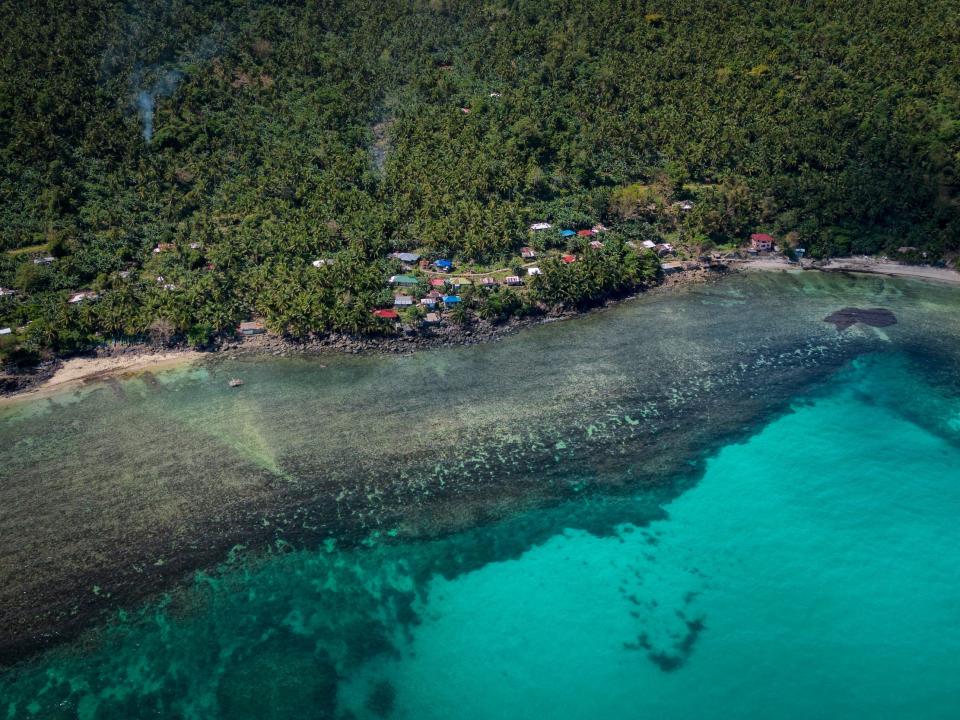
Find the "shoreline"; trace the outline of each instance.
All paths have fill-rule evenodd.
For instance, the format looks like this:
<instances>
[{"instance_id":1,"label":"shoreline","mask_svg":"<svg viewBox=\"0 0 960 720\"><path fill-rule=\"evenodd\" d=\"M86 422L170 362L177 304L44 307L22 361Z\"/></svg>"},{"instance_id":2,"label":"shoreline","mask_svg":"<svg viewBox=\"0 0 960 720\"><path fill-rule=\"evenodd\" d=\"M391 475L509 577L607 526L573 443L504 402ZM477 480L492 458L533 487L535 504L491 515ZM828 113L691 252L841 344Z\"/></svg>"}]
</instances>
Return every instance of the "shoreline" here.
<instances>
[{"instance_id":1,"label":"shoreline","mask_svg":"<svg viewBox=\"0 0 960 720\"><path fill-rule=\"evenodd\" d=\"M212 347L202 350L181 347L159 348L145 344L103 345L87 353L51 361L31 375L15 376L25 383L11 390L0 386L0 407L21 401L40 399L66 390L113 377L172 368L205 360L216 361L246 356L275 357L372 354L385 355L406 354L443 347L465 346L493 342L538 325L588 316L634 298L671 291L678 286L713 281L723 276L724 272L701 269L668 276L658 285L608 299L601 304L584 310L561 310L520 318L511 318L498 323L477 319L463 326L449 324L416 332L404 332L396 335L360 336L329 334L319 338L295 340L269 334L246 337L225 338Z\"/></svg>"},{"instance_id":2,"label":"shoreline","mask_svg":"<svg viewBox=\"0 0 960 720\"><path fill-rule=\"evenodd\" d=\"M391 335L358 337L336 334L305 340L294 340L268 334L243 338L226 338L212 348L201 350L180 347L157 348L144 344L101 346L90 353L52 361L32 375L14 376L25 383L11 390L0 387L0 406L21 400L39 399L63 390L120 375L167 369L200 361L255 355L285 357L293 355L358 354L405 354L442 347L465 346L495 341L536 325L587 316L637 297L671 291L677 287L720 279L729 273L745 271L810 271L870 274L960 285L960 271L944 268L908 265L869 257L844 258L798 264L777 256L735 260L721 270L699 269L666 276L661 283L650 288L610 299L599 305L583 310L562 310L524 318L512 318L500 323L478 320L463 326L445 325L435 329Z\"/></svg>"},{"instance_id":3,"label":"shoreline","mask_svg":"<svg viewBox=\"0 0 960 720\"><path fill-rule=\"evenodd\" d=\"M811 270L830 273L856 273L888 276L919 280L928 280L945 283L960 285L960 271L943 267L908 265L888 260L865 257L838 258L824 261L809 261L802 263L792 263L780 257L759 258L733 262L732 268L740 270L783 271L807 271Z\"/></svg>"},{"instance_id":4,"label":"shoreline","mask_svg":"<svg viewBox=\"0 0 960 720\"><path fill-rule=\"evenodd\" d=\"M194 362L208 355L208 353L187 349L170 349L157 351L145 346L133 345L128 352L102 355L83 355L55 361L54 365L44 373L38 375L43 378L18 390L0 395L0 407L13 401L39 399L93 382L119 376L166 369Z\"/></svg>"}]
</instances>

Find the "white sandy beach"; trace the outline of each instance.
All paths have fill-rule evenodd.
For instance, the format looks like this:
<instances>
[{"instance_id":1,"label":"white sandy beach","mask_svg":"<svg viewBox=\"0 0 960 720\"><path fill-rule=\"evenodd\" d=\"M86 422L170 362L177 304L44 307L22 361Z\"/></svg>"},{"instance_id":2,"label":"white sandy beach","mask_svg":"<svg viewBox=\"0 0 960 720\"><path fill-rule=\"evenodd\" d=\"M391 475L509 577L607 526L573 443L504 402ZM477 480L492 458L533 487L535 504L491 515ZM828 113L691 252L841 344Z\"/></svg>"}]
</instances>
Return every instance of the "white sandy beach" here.
<instances>
[{"instance_id":1,"label":"white sandy beach","mask_svg":"<svg viewBox=\"0 0 960 720\"><path fill-rule=\"evenodd\" d=\"M182 350L145 354L135 354L94 358L77 357L66 360L50 379L29 390L5 397L0 397L0 402L28 398L35 398L74 385L119 374L151 371L168 368L196 361L205 355L194 350Z\"/></svg>"},{"instance_id":2,"label":"white sandy beach","mask_svg":"<svg viewBox=\"0 0 960 720\"><path fill-rule=\"evenodd\" d=\"M928 266L908 265L887 260L868 257L834 258L826 263L814 264L808 260L804 262L802 270L817 270L827 272L852 272L932 280L951 283L960 284L960 272L951 269ZM781 257L763 257L739 262L734 266L754 270L788 270L801 271L800 264L790 263Z\"/></svg>"}]
</instances>

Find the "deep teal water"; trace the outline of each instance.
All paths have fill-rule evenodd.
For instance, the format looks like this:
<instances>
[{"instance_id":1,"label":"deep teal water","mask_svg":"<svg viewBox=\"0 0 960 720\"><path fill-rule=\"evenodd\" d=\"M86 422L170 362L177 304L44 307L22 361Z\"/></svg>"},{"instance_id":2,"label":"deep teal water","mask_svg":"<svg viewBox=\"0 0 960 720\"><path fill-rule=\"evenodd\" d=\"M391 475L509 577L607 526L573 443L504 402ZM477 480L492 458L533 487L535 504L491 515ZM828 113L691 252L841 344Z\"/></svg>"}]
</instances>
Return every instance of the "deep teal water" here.
<instances>
[{"instance_id":1,"label":"deep teal water","mask_svg":"<svg viewBox=\"0 0 960 720\"><path fill-rule=\"evenodd\" d=\"M361 548L298 550L278 544L266 557L244 554L159 603L120 616L109 628L10 671L0 681L0 718L369 718L485 720L495 718L957 718L960 704L960 401L952 388L936 386L915 357L892 353L860 357L812 396L797 399L792 410L709 459L704 475L678 492L645 490L624 498L595 495L429 542L398 542L374 536ZM617 531L591 534L579 528L606 524Z\"/></svg>"}]
</instances>

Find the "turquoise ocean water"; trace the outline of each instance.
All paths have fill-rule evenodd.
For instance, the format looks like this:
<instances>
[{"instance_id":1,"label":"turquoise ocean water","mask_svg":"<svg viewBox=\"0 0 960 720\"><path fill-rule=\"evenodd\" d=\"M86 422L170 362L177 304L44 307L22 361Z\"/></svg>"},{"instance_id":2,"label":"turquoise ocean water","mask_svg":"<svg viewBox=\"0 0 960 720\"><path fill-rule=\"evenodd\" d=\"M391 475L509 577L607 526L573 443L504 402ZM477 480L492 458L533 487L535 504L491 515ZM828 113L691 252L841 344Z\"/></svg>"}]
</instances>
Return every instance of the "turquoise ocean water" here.
<instances>
[{"instance_id":1,"label":"turquoise ocean water","mask_svg":"<svg viewBox=\"0 0 960 720\"><path fill-rule=\"evenodd\" d=\"M488 720L514 718L957 718L960 703L960 400L926 381L909 359L894 353L859 357L813 396L798 399L791 410L708 460L704 476L668 497L649 491L614 500L585 499L428 542L370 542L361 548L277 549L264 559L237 560L166 600L120 618L109 630L40 657L0 679L0 718L371 718ZM637 521L598 535L576 529L583 514L617 516L635 502Z\"/></svg>"}]
</instances>

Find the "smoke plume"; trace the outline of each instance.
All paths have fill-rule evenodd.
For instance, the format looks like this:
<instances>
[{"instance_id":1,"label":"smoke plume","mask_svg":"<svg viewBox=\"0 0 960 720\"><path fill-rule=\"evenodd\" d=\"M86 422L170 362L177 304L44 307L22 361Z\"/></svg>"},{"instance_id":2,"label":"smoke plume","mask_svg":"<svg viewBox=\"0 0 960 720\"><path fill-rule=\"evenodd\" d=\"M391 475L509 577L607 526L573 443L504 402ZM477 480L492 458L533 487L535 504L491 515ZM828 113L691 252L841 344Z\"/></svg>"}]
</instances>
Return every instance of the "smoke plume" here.
<instances>
[{"instance_id":1,"label":"smoke plume","mask_svg":"<svg viewBox=\"0 0 960 720\"><path fill-rule=\"evenodd\" d=\"M143 136L146 143L151 143L153 134L155 106L157 98L167 97L172 94L183 77L182 73L177 70L168 70L151 85L149 89L139 89L136 95L136 103L139 117L143 127Z\"/></svg>"}]
</instances>

